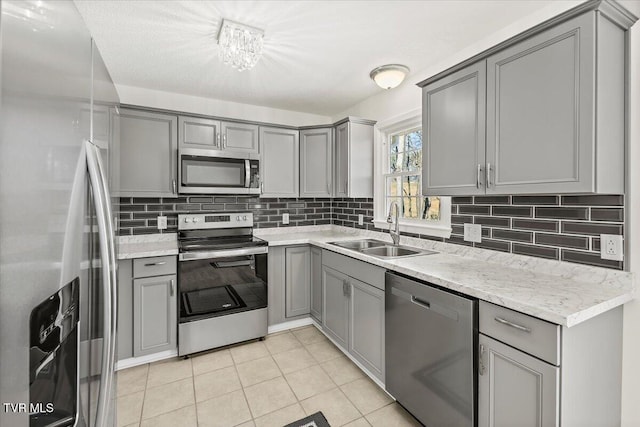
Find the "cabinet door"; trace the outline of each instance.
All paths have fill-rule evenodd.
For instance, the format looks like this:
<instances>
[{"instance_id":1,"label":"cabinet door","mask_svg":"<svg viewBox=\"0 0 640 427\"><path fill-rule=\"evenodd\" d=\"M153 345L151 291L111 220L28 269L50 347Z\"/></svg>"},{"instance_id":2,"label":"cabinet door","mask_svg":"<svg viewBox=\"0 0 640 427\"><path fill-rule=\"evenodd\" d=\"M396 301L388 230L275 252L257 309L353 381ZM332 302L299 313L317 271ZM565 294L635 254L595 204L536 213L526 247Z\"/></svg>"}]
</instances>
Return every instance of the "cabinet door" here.
<instances>
[{"instance_id":1,"label":"cabinet door","mask_svg":"<svg viewBox=\"0 0 640 427\"><path fill-rule=\"evenodd\" d=\"M306 130L300 132L300 197L331 197L332 156L333 154L332 145L332 128L320 129Z\"/></svg>"},{"instance_id":2,"label":"cabinet door","mask_svg":"<svg viewBox=\"0 0 640 427\"><path fill-rule=\"evenodd\" d=\"M422 180L423 194L429 195L484 194L485 124L485 107L486 62L481 61L429 85L423 88L423 176Z\"/></svg>"},{"instance_id":3,"label":"cabinet door","mask_svg":"<svg viewBox=\"0 0 640 427\"><path fill-rule=\"evenodd\" d=\"M366 283L350 278L351 288L351 323L349 346L349 352L365 366L378 378L384 381L384 332L385 292Z\"/></svg>"},{"instance_id":4,"label":"cabinet door","mask_svg":"<svg viewBox=\"0 0 640 427\"><path fill-rule=\"evenodd\" d=\"M221 122L222 138L222 143L223 149L232 150L238 152L245 152L258 154L258 139L259 127L256 125L242 123L226 122Z\"/></svg>"},{"instance_id":5,"label":"cabinet door","mask_svg":"<svg viewBox=\"0 0 640 427\"><path fill-rule=\"evenodd\" d=\"M349 173L349 123L347 122L340 125L335 128L335 157L334 180L334 197L348 197Z\"/></svg>"},{"instance_id":6,"label":"cabinet door","mask_svg":"<svg viewBox=\"0 0 640 427\"><path fill-rule=\"evenodd\" d=\"M491 165L490 177L486 193L548 193L593 191L593 121L595 56L594 43L594 15L585 14L550 29L487 58L487 163Z\"/></svg>"},{"instance_id":7,"label":"cabinet door","mask_svg":"<svg viewBox=\"0 0 640 427\"><path fill-rule=\"evenodd\" d=\"M345 349L348 349L349 320L349 277L323 265L322 270L323 304L323 310L322 321L323 329L341 346Z\"/></svg>"},{"instance_id":8,"label":"cabinet door","mask_svg":"<svg viewBox=\"0 0 640 427\"><path fill-rule=\"evenodd\" d=\"M310 250L309 246L297 246L285 248L285 280L286 302L286 317L292 317L302 315L309 314L310 310L310 275L311 265Z\"/></svg>"},{"instance_id":9,"label":"cabinet door","mask_svg":"<svg viewBox=\"0 0 640 427\"><path fill-rule=\"evenodd\" d=\"M559 368L542 361L481 334L479 338L480 351L478 391L478 405L479 427L550 427L559 425Z\"/></svg>"},{"instance_id":10,"label":"cabinet door","mask_svg":"<svg viewBox=\"0 0 640 427\"><path fill-rule=\"evenodd\" d=\"M310 313L317 321L322 322L322 249L315 247L311 247L311 302Z\"/></svg>"},{"instance_id":11,"label":"cabinet door","mask_svg":"<svg viewBox=\"0 0 640 427\"><path fill-rule=\"evenodd\" d=\"M125 196L162 197L177 197L176 175L177 161L177 116L124 109L120 109L120 195Z\"/></svg>"},{"instance_id":12,"label":"cabinet door","mask_svg":"<svg viewBox=\"0 0 640 427\"><path fill-rule=\"evenodd\" d=\"M299 167L299 148L298 131L284 129L260 127L260 155L261 161L260 165L262 181L261 197L298 197Z\"/></svg>"},{"instance_id":13,"label":"cabinet door","mask_svg":"<svg viewBox=\"0 0 640 427\"><path fill-rule=\"evenodd\" d=\"M177 312L176 279L175 275L137 279L133 281L134 320L133 325L133 353L134 357L175 349L177 340Z\"/></svg>"},{"instance_id":14,"label":"cabinet door","mask_svg":"<svg viewBox=\"0 0 640 427\"><path fill-rule=\"evenodd\" d=\"M222 149L220 129L220 122L216 120L183 116L178 117L179 127L179 144L181 148L213 149L218 150Z\"/></svg>"}]
</instances>

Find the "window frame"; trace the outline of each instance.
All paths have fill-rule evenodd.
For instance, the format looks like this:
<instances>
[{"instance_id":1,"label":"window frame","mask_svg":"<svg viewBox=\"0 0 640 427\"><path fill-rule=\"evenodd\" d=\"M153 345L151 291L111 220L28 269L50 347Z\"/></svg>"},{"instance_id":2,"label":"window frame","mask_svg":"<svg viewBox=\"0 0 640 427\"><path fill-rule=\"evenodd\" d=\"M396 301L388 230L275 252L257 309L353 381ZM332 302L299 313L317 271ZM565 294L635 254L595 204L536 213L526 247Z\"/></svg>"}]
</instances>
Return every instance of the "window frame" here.
<instances>
[{"instance_id":1,"label":"window frame","mask_svg":"<svg viewBox=\"0 0 640 427\"><path fill-rule=\"evenodd\" d=\"M376 228L388 230L390 225L386 222L387 215L386 208L385 183L389 168L388 144L391 135L405 131L422 128L421 110L417 109L377 124L374 142L374 216L373 223ZM405 219L400 217L399 226L400 230L404 232L447 238L451 235L451 197L440 196L440 220ZM420 172L420 183L422 178Z\"/></svg>"}]
</instances>

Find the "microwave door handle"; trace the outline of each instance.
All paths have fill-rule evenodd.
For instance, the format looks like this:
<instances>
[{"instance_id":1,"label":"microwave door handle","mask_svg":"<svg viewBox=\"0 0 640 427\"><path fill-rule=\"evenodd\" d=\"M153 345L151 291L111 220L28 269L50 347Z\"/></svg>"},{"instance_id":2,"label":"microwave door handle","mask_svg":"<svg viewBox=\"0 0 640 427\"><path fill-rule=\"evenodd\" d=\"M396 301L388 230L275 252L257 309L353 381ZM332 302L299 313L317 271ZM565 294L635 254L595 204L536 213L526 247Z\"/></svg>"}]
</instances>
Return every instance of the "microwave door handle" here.
<instances>
[{"instance_id":1,"label":"microwave door handle","mask_svg":"<svg viewBox=\"0 0 640 427\"><path fill-rule=\"evenodd\" d=\"M246 159L245 160L245 187L248 188L250 187L250 160Z\"/></svg>"}]
</instances>

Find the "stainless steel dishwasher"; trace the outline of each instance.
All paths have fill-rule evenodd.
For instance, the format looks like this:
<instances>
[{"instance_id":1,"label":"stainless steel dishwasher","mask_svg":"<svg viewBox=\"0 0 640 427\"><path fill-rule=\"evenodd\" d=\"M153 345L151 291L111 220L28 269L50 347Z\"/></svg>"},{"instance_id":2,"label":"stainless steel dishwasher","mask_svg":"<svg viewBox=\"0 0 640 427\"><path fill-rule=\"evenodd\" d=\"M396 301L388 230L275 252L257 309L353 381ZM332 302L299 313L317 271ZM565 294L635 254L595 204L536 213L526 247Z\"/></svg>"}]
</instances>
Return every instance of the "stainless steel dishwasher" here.
<instances>
[{"instance_id":1,"label":"stainless steel dishwasher","mask_svg":"<svg viewBox=\"0 0 640 427\"><path fill-rule=\"evenodd\" d=\"M478 300L439 289L422 282L416 281L394 273L387 272L385 305L386 389L403 406L427 427L464 426L476 426L477 410L476 352L478 336Z\"/></svg>"}]
</instances>

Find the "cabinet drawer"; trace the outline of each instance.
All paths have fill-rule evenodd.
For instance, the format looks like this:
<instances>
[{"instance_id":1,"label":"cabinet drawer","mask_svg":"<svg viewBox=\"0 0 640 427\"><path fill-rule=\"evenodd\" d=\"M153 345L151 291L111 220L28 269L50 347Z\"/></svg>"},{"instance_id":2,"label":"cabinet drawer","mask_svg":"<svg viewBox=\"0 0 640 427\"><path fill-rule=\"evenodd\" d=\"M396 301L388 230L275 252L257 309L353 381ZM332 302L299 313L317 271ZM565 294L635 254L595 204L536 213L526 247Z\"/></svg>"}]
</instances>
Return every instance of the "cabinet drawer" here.
<instances>
[{"instance_id":1,"label":"cabinet drawer","mask_svg":"<svg viewBox=\"0 0 640 427\"><path fill-rule=\"evenodd\" d=\"M383 290L385 289L385 269L371 264L329 251L323 249L322 258L322 264L347 275L354 278Z\"/></svg>"},{"instance_id":2,"label":"cabinet drawer","mask_svg":"<svg viewBox=\"0 0 640 427\"><path fill-rule=\"evenodd\" d=\"M531 316L480 300L479 315L479 326L480 332L546 361L555 365L560 365L560 326Z\"/></svg>"},{"instance_id":3,"label":"cabinet drawer","mask_svg":"<svg viewBox=\"0 0 640 427\"><path fill-rule=\"evenodd\" d=\"M133 276L136 278L176 274L176 256L161 256L159 257L153 257L134 259L133 262Z\"/></svg>"}]
</instances>

